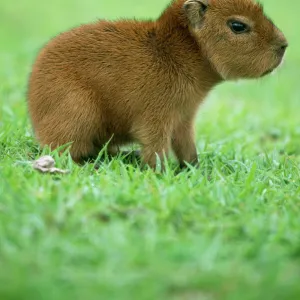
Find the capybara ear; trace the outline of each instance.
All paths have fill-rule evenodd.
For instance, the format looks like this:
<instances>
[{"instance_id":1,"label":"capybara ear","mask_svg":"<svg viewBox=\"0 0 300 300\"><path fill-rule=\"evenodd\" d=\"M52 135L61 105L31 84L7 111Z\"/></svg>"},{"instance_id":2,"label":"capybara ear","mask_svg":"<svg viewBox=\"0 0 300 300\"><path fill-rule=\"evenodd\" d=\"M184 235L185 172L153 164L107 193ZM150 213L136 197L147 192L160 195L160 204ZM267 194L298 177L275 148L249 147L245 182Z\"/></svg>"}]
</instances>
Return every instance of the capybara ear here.
<instances>
[{"instance_id":1,"label":"capybara ear","mask_svg":"<svg viewBox=\"0 0 300 300\"><path fill-rule=\"evenodd\" d=\"M187 16L191 26L195 28L199 28L201 25L204 16L206 11L207 11L209 4L209 0L189 0L184 3L183 7Z\"/></svg>"}]
</instances>

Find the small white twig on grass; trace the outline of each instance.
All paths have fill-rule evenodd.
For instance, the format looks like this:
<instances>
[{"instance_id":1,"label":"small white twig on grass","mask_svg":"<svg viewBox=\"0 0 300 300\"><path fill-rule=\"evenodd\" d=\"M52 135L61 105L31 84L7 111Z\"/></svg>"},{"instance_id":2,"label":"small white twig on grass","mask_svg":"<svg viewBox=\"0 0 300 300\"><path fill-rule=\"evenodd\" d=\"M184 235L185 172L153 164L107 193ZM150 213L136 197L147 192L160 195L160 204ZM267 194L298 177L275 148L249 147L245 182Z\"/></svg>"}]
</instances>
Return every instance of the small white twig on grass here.
<instances>
[{"instance_id":1,"label":"small white twig on grass","mask_svg":"<svg viewBox=\"0 0 300 300\"><path fill-rule=\"evenodd\" d=\"M55 168L55 160L50 156L44 156L33 162L33 164L32 164L34 169L42 173L59 174L66 174L70 172L68 170L64 170L57 168Z\"/></svg>"}]
</instances>

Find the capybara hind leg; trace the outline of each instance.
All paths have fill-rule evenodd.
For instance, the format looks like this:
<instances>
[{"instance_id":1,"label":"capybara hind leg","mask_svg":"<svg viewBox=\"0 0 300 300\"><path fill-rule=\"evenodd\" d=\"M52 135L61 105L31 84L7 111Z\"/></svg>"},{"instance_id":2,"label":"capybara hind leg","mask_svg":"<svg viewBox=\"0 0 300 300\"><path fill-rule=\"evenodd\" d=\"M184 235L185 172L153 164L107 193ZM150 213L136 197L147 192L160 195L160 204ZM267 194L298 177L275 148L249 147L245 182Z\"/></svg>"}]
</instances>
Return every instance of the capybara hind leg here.
<instances>
[{"instance_id":1,"label":"capybara hind leg","mask_svg":"<svg viewBox=\"0 0 300 300\"><path fill-rule=\"evenodd\" d=\"M49 135L47 139L39 140L42 146L48 145L52 151L59 149L59 155L64 154L68 149L73 161L79 164L82 164L87 161L94 159L96 159L100 150L92 142L92 140L85 140L72 142L72 137L66 137L62 138L61 136L56 138ZM57 142L52 142L54 140Z\"/></svg>"},{"instance_id":2,"label":"capybara hind leg","mask_svg":"<svg viewBox=\"0 0 300 300\"><path fill-rule=\"evenodd\" d=\"M70 143L70 153L74 161L80 162L91 157L97 157L100 148L97 146L104 137L101 115L98 108L95 96L92 92L74 87L74 91L70 92L64 97L60 97L54 93L51 97L57 100L53 100L47 110L42 112L35 117L40 119L36 123L36 134L39 140L42 145L49 145L53 149Z\"/></svg>"},{"instance_id":3,"label":"capybara hind leg","mask_svg":"<svg viewBox=\"0 0 300 300\"><path fill-rule=\"evenodd\" d=\"M70 151L71 156L74 162L79 163L77 164L82 164L86 162L95 160L97 157L100 151L100 149L99 149L93 145L90 141L80 141L82 142L77 142L72 145Z\"/></svg>"}]
</instances>

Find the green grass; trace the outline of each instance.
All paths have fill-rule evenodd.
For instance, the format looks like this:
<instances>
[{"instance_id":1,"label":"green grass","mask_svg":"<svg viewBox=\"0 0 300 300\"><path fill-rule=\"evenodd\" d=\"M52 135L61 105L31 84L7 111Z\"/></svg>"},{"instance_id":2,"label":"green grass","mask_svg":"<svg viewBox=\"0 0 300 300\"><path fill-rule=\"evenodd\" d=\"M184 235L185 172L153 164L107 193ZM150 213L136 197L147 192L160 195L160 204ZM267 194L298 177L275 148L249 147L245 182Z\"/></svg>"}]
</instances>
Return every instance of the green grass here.
<instances>
[{"instance_id":1,"label":"green grass","mask_svg":"<svg viewBox=\"0 0 300 300\"><path fill-rule=\"evenodd\" d=\"M300 94L299 78L300 62L299 51L300 47L299 2L294 0L288 2L263 0L266 11L286 34L290 43L285 66L274 76L255 81L225 84L213 91L200 111L197 126L197 145L201 162L200 169L175 175L171 166L164 175L156 175L151 170L142 171L135 165L128 165L120 158L104 162L96 172L91 164L79 168L65 156L58 160L58 166L72 170L67 176L40 175L32 170L29 161L39 156L38 147L33 137L27 113L25 94L28 74L36 53L50 37L73 26L99 18L134 17L156 17L168 0L137 1L109 1L89 0L85 1L55 0L48 2L29 0L18 3L3 0L0 4L0 249L0 299L7 300L39 299L44 300L77 299L144 300L277 299L300 299L300 120L299 116Z\"/></svg>"}]
</instances>

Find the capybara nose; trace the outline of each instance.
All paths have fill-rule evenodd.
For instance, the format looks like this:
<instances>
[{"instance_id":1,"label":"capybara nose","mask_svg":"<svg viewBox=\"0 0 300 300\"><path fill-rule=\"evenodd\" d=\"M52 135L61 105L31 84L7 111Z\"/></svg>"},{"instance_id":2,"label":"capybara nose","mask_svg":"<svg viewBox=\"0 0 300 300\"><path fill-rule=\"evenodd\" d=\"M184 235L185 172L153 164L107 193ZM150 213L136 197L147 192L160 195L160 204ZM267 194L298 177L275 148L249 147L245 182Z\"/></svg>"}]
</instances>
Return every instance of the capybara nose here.
<instances>
[{"instance_id":1,"label":"capybara nose","mask_svg":"<svg viewBox=\"0 0 300 300\"><path fill-rule=\"evenodd\" d=\"M287 41L283 41L278 48L277 51L280 56L283 56L284 55L286 50L288 46L288 45Z\"/></svg>"}]
</instances>

